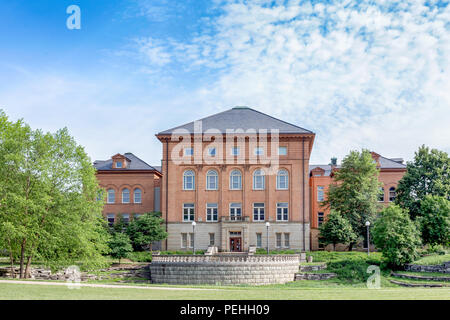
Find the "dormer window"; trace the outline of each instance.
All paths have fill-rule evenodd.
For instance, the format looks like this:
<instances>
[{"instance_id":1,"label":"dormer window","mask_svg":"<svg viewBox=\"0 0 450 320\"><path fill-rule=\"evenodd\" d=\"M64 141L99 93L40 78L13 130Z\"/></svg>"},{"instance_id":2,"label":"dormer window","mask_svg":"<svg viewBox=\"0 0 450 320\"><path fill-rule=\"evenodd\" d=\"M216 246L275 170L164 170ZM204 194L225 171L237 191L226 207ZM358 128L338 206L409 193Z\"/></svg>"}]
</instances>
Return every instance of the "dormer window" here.
<instances>
[{"instance_id":1,"label":"dormer window","mask_svg":"<svg viewBox=\"0 0 450 320\"><path fill-rule=\"evenodd\" d=\"M123 166L123 162L121 161L117 161L116 164L116 168L122 168Z\"/></svg>"}]
</instances>

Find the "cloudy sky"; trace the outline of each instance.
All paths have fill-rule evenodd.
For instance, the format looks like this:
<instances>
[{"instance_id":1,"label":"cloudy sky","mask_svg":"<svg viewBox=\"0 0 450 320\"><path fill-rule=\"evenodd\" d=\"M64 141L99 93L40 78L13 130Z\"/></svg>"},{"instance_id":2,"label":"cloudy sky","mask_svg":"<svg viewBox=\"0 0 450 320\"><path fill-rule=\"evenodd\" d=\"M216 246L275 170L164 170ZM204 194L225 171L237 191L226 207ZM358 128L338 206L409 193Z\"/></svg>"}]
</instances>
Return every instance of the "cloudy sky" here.
<instances>
[{"instance_id":1,"label":"cloudy sky","mask_svg":"<svg viewBox=\"0 0 450 320\"><path fill-rule=\"evenodd\" d=\"M328 163L332 155L340 159L352 149L368 148L385 156L411 159L421 143L450 152L450 7L447 1L289 1L111 0L105 1L83 0L13 0L0 4L0 106L12 120L22 118L33 127L51 131L66 126L93 159L107 159L115 153L132 152L153 165L160 164L161 146L154 133L234 107L245 105L314 131L316 136L311 163ZM69 30L66 26L67 6L77 4L81 10L81 30Z\"/></svg>"}]
</instances>

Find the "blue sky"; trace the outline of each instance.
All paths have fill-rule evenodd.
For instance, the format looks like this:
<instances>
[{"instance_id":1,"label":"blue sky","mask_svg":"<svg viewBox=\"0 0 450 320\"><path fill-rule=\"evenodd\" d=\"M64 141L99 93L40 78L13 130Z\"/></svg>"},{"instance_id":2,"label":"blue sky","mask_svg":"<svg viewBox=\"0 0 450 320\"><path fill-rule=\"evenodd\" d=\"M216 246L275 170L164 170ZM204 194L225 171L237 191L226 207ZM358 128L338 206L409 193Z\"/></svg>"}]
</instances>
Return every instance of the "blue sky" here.
<instances>
[{"instance_id":1,"label":"blue sky","mask_svg":"<svg viewBox=\"0 0 450 320\"><path fill-rule=\"evenodd\" d=\"M118 152L132 152L152 164L160 164L161 147L154 134L165 129L239 105L246 105L317 132L311 162L327 163L332 155L340 159L352 149L368 148L388 157L412 158L414 152L422 143L450 152L450 9L446 1L335 1L240 1L234 0L196 1L153 0L115 1L15 0L1 3L0 9L0 106L13 120L23 118L33 127L51 131L66 126L93 159L105 159ZM81 8L81 30L68 30L66 8L74 3Z\"/></svg>"}]
</instances>

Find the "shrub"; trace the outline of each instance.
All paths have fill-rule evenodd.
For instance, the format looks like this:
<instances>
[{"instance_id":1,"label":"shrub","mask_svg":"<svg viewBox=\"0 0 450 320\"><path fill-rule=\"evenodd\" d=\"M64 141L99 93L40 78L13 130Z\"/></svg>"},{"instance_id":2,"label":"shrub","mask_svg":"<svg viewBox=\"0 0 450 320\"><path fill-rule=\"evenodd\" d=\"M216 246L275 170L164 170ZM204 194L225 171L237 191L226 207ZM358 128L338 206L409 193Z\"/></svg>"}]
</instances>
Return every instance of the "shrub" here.
<instances>
[{"instance_id":1,"label":"shrub","mask_svg":"<svg viewBox=\"0 0 450 320\"><path fill-rule=\"evenodd\" d=\"M417 226L410 218L408 212L396 205L391 205L383 210L380 214L380 216L375 222L373 230L373 237L376 247L381 250L388 266L395 268L399 268L415 260L418 256L418 247L421 243Z\"/></svg>"},{"instance_id":2,"label":"shrub","mask_svg":"<svg viewBox=\"0 0 450 320\"><path fill-rule=\"evenodd\" d=\"M347 219L343 217L338 212L332 211L327 217L325 223L320 226L320 236L321 240L325 245L329 244L333 244L334 251L336 247L336 244L340 243L345 244L349 244L356 241L358 237L356 233L353 230L351 225Z\"/></svg>"},{"instance_id":3,"label":"shrub","mask_svg":"<svg viewBox=\"0 0 450 320\"><path fill-rule=\"evenodd\" d=\"M428 195L420 202L420 212L421 214L418 219L422 235L422 241L426 244L433 246L439 245L450 246L450 201L443 197Z\"/></svg>"},{"instance_id":4,"label":"shrub","mask_svg":"<svg viewBox=\"0 0 450 320\"><path fill-rule=\"evenodd\" d=\"M136 252L136 251L128 254L128 258L134 262L151 262L152 260L152 256L151 252L144 251L142 252Z\"/></svg>"},{"instance_id":5,"label":"shrub","mask_svg":"<svg viewBox=\"0 0 450 320\"><path fill-rule=\"evenodd\" d=\"M122 233L114 233L111 240L109 242L109 246L111 250L110 254L114 258L119 259L119 263L122 258L126 258L133 250L130 239L129 238L126 234Z\"/></svg>"}]
</instances>

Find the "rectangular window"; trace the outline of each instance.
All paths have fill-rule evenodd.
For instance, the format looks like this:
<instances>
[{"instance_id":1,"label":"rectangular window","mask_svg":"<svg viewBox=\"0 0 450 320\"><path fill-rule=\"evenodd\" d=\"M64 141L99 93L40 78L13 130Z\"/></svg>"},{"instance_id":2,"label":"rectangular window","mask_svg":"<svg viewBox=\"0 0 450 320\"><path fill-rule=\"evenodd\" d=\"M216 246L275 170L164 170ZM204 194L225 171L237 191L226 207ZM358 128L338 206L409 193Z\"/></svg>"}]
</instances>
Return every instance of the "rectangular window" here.
<instances>
[{"instance_id":1,"label":"rectangular window","mask_svg":"<svg viewBox=\"0 0 450 320\"><path fill-rule=\"evenodd\" d=\"M257 248L261 248L262 246L262 234L260 233L256 233L256 244Z\"/></svg>"},{"instance_id":2,"label":"rectangular window","mask_svg":"<svg viewBox=\"0 0 450 320\"><path fill-rule=\"evenodd\" d=\"M230 206L230 220L241 220L241 203L231 203Z\"/></svg>"},{"instance_id":3,"label":"rectangular window","mask_svg":"<svg viewBox=\"0 0 450 320\"><path fill-rule=\"evenodd\" d=\"M122 214L122 219L123 219L122 221L126 224L128 224L129 223L130 215L126 213Z\"/></svg>"},{"instance_id":4,"label":"rectangular window","mask_svg":"<svg viewBox=\"0 0 450 320\"><path fill-rule=\"evenodd\" d=\"M324 187L322 186L318 186L317 189L317 198L318 196L317 200L320 202L324 201Z\"/></svg>"},{"instance_id":5,"label":"rectangular window","mask_svg":"<svg viewBox=\"0 0 450 320\"><path fill-rule=\"evenodd\" d=\"M194 221L195 215L195 207L193 203L186 203L184 204L183 205L183 221Z\"/></svg>"},{"instance_id":6,"label":"rectangular window","mask_svg":"<svg viewBox=\"0 0 450 320\"><path fill-rule=\"evenodd\" d=\"M115 219L115 214L107 214L107 221L109 226L112 227L114 225Z\"/></svg>"},{"instance_id":7,"label":"rectangular window","mask_svg":"<svg viewBox=\"0 0 450 320\"><path fill-rule=\"evenodd\" d=\"M182 233L181 236L181 246L182 248L186 248L187 246L188 241L187 237L187 233Z\"/></svg>"},{"instance_id":8,"label":"rectangular window","mask_svg":"<svg viewBox=\"0 0 450 320\"><path fill-rule=\"evenodd\" d=\"M282 234L280 233L276 233L276 247L279 248L282 246Z\"/></svg>"},{"instance_id":9,"label":"rectangular window","mask_svg":"<svg viewBox=\"0 0 450 320\"><path fill-rule=\"evenodd\" d=\"M280 221L288 221L288 211L289 211L288 207L288 203L277 203L277 220Z\"/></svg>"},{"instance_id":10,"label":"rectangular window","mask_svg":"<svg viewBox=\"0 0 450 320\"><path fill-rule=\"evenodd\" d=\"M133 215L133 219L136 220L140 218L143 214L138 213Z\"/></svg>"},{"instance_id":11,"label":"rectangular window","mask_svg":"<svg viewBox=\"0 0 450 320\"><path fill-rule=\"evenodd\" d=\"M215 234L213 233L209 233L209 244L210 246L214 246L215 244Z\"/></svg>"},{"instance_id":12,"label":"rectangular window","mask_svg":"<svg viewBox=\"0 0 450 320\"><path fill-rule=\"evenodd\" d=\"M218 221L218 204L216 203L207 203L207 221Z\"/></svg>"},{"instance_id":13,"label":"rectangular window","mask_svg":"<svg viewBox=\"0 0 450 320\"><path fill-rule=\"evenodd\" d=\"M262 147L255 147L254 151L254 155L259 156L265 155L264 154L264 148Z\"/></svg>"},{"instance_id":14,"label":"rectangular window","mask_svg":"<svg viewBox=\"0 0 450 320\"><path fill-rule=\"evenodd\" d=\"M287 147L283 146L280 146L278 149L278 155L282 156L286 156L287 154Z\"/></svg>"},{"instance_id":15,"label":"rectangular window","mask_svg":"<svg viewBox=\"0 0 450 320\"><path fill-rule=\"evenodd\" d=\"M193 154L193 148L189 147L190 148L184 148L184 156L192 156Z\"/></svg>"},{"instance_id":16,"label":"rectangular window","mask_svg":"<svg viewBox=\"0 0 450 320\"><path fill-rule=\"evenodd\" d=\"M216 149L215 147L211 147L209 148L208 149L208 155L212 157L216 156Z\"/></svg>"},{"instance_id":17,"label":"rectangular window","mask_svg":"<svg viewBox=\"0 0 450 320\"><path fill-rule=\"evenodd\" d=\"M290 234L288 233L284 233L284 247L289 248L290 246Z\"/></svg>"},{"instance_id":18,"label":"rectangular window","mask_svg":"<svg viewBox=\"0 0 450 320\"><path fill-rule=\"evenodd\" d=\"M231 155L236 156L238 156L240 152L240 148L238 147L232 147L231 150Z\"/></svg>"},{"instance_id":19,"label":"rectangular window","mask_svg":"<svg viewBox=\"0 0 450 320\"><path fill-rule=\"evenodd\" d=\"M192 248L194 247L194 233L189 233L190 243L189 242L189 247Z\"/></svg>"},{"instance_id":20,"label":"rectangular window","mask_svg":"<svg viewBox=\"0 0 450 320\"><path fill-rule=\"evenodd\" d=\"M318 212L318 226L320 227L322 224L324 220L324 213L322 212Z\"/></svg>"},{"instance_id":21,"label":"rectangular window","mask_svg":"<svg viewBox=\"0 0 450 320\"><path fill-rule=\"evenodd\" d=\"M116 164L116 168L122 168L122 162L121 161L117 161Z\"/></svg>"},{"instance_id":22,"label":"rectangular window","mask_svg":"<svg viewBox=\"0 0 450 320\"><path fill-rule=\"evenodd\" d=\"M264 221L265 219L265 207L264 203L254 203L253 208L253 215L254 213L253 220L256 221Z\"/></svg>"}]
</instances>

